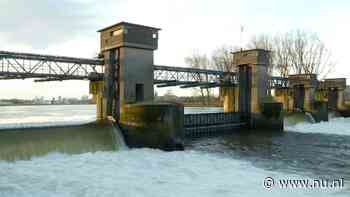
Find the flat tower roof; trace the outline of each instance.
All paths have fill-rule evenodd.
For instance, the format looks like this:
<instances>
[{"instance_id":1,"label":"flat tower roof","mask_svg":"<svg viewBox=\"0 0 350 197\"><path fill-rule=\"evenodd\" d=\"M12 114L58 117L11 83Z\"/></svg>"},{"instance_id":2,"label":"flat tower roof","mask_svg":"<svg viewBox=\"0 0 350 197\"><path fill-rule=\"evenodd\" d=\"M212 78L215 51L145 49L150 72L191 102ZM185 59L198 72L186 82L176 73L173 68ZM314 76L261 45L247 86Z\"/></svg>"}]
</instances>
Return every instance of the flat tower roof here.
<instances>
[{"instance_id":1,"label":"flat tower roof","mask_svg":"<svg viewBox=\"0 0 350 197\"><path fill-rule=\"evenodd\" d=\"M132 26L146 28L159 31L160 30L162 29L158 28L147 26L137 24L125 22L120 22L118 23L117 23L113 25L106 27L97 31L97 32L101 32L110 28L117 26L125 25L128 26Z\"/></svg>"}]
</instances>

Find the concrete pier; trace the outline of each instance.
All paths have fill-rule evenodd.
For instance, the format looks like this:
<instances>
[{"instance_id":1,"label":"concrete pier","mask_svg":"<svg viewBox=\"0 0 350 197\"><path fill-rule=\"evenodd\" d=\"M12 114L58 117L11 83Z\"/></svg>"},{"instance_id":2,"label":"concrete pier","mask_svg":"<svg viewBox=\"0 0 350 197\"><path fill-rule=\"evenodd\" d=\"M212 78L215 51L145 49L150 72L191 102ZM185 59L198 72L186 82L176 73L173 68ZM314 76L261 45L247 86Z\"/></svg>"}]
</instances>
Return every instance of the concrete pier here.
<instances>
[{"instance_id":1,"label":"concrete pier","mask_svg":"<svg viewBox=\"0 0 350 197\"><path fill-rule=\"evenodd\" d=\"M124 105L121 112L120 125L125 134L127 144L132 147L142 147L159 148L165 150L179 150L183 149L182 144L184 133L183 135L184 127L184 109L183 105L175 103L163 103L143 102L145 103L128 104Z\"/></svg>"},{"instance_id":2,"label":"concrete pier","mask_svg":"<svg viewBox=\"0 0 350 197\"><path fill-rule=\"evenodd\" d=\"M222 103L223 101L224 112L238 112L239 108L239 88L237 87L220 87L219 92L220 90L220 99Z\"/></svg>"},{"instance_id":3,"label":"concrete pier","mask_svg":"<svg viewBox=\"0 0 350 197\"><path fill-rule=\"evenodd\" d=\"M343 112L349 110L347 106L345 106L344 95L344 90L346 87L346 80L343 78L330 79L326 79L322 81L317 81L317 74L299 74L297 75L289 75L288 78L289 83L289 87L285 88L278 88L274 90L274 98L278 101L283 103L285 113L286 112L298 112L302 111L311 113L316 121L316 122L323 121L328 121L328 111Z\"/></svg>"},{"instance_id":4,"label":"concrete pier","mask_svg":"<svg viewBox=\"0 0 350 197\"><path fill-rule=\"evenodd\" d=\"M268 73L267 71L269 55L269 51L258 49L252 50L238 51L233 53L234 62L239 66L239 87L220 87L220 96L224 103L224 112L241 112L241 121L248 121L248 127L253 129L260 128L268 128L274 130L283 130L283 116L281 112L282 110L282 104L274 101L268 93ZM267 106L278 106L274 108L268 108L275 114L279 115L270 117L265 114Z\"/></svg>"},{"instance_id":5,"label":"concrete pier","mask_svg":"<svg viewBox=\"0 0 350 197\"><path fill-rule=\"evenodd\" d=\"M96 117L97 121L105 120L107 119L106 100L103 95L103 88L104 86L103 81L90 81L89 88L89 93L93 95L93 98L96 104Z\"/></svg>"},{"instance_id":6,"label":"concrete pier","mask_svg":"<svg viewBox=\"0 0 350 197\"><path fill-rule=\"evenodd\" d=\"M287 88L278 88L273 90L273 97L276 102L282 103L283 107L283 111L288 112L292 112L293 110L293 91L291 89Z\"/></svg>"},{"instance_id":7,"label":"concrete pier","mask_svg":"<svg viewBox=\"0 0 350 197\"><path fill-rule=\"evenodd\" d=\"M105 63L104 96L106 100L107 115L111 116L118 121L120 117L120 112L124 105L127 104L148 101L152 101L154 93L153 82L154 75L153 66L154 50L156 50L158 45L158 31L161 29L123 22L105 28L100 30L101 50L100 54L104 57Z\"/></svg>"}]
</instances>

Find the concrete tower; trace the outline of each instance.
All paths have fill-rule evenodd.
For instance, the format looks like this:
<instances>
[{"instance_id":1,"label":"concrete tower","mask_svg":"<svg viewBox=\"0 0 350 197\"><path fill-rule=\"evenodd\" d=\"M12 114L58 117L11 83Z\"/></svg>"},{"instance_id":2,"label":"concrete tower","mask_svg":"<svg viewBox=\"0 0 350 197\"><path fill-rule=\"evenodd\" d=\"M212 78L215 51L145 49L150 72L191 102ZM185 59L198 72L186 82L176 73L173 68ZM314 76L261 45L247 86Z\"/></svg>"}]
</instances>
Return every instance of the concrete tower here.
<instances>
[{"instance_id":1,"label":"concrete tower","mask_svg":"<svg viewBox=\"0 0 350 197\"><path fill-rule=\"evenodd\" d=\"M125 104L147 101L153 100L154 91L153 82L153 51L157 49L158 45L158 31L161 29L146 26L123 22L99 30L100 34L101 49L100 54L104 57L105 62L104 96L106 99L106 112L107 116L112 116L117 119L119 118L120 108Z\"/></svg>"}]
</instances>

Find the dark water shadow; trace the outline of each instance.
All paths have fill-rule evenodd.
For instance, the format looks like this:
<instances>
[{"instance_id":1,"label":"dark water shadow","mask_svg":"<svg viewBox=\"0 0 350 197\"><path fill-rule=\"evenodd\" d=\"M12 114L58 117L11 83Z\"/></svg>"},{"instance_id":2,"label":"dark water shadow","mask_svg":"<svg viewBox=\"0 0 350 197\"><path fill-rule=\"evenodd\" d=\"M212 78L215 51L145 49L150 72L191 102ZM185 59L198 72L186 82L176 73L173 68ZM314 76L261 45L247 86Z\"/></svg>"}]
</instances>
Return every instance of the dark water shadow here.
<instances>
[{"instance_id":1,"label":"dark water shadow","mask_svg":"<svg viewBox=\"0 0 350 197\"><path fill-rule=\"evenodd\" d=\"M250 162L257 167L269 170L285 172L293 174L307 175L316 178L327 178L332 179L343 178L350 181L350 136L338 135L330 135L310 133L287 132L279 133L269 133L256 131L255 133L239 133L218 137L195 139L190 140L186 142L187 149L197 150L219 154L237 159L245 160Z\"/></svg>"}]
</instances>

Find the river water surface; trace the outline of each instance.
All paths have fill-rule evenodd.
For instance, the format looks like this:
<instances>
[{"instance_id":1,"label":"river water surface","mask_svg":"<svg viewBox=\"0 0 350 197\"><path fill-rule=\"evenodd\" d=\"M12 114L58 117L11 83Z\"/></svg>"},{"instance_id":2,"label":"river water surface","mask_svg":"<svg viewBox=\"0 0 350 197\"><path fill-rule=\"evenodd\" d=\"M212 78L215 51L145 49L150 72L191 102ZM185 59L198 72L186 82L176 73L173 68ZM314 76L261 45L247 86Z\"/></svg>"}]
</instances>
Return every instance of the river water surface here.
<instances>
[{"instance_id":1,"label":"river water surface","mask_svg":"<svg viewBox=\"0 0 350 197\"><path fill-rule=\"evenodd\" d=\"M80 105L78 106L22 106L0 107L0 196L134 196L275 196L350 196L350 119L335 118L328 122L315 124L299 123L287 126L284 133L272 134L256 131L252 134L234 134L218 137L205 138L186 140L186 151L170 152L148 149L116 149L110 141L111 136L106 131L109 127L92 124L95 118L95 110L93 105ZM281 188L277 185L269 189L264 189L263 182L266 177L272 177L277 183L279 179L304 179L308 180L321 179L341 179L345 181L344 188ZM186 108L184 113L198 113L223 111L219 108ZM62 125L71 125L68 129ZM39 140L37 136L43 136Z\"/></svg>"}]
</instances>

